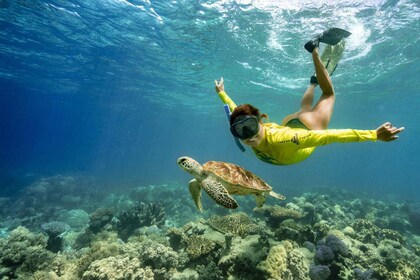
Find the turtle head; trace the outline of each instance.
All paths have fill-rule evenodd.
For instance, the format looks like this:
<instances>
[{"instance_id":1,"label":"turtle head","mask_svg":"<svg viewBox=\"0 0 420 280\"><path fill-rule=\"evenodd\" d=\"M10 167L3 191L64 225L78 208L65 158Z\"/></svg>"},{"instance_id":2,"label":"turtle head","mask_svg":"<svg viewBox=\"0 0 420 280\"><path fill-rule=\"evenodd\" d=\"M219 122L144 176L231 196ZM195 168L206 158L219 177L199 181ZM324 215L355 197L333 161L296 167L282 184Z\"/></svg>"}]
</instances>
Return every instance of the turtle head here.
<instances>
[{"instance_id":1,"label":"turtle head","mask_svg":"<svg viewBox=\"0 0 420 280\"><path fill-rule=\"evenodd\" d=\"M200 175L203 169L199 163L193 159L189 157L185 156L178 158L177 163L182 169L189 173L193 175Z\"/></svg>"}]
</instances>

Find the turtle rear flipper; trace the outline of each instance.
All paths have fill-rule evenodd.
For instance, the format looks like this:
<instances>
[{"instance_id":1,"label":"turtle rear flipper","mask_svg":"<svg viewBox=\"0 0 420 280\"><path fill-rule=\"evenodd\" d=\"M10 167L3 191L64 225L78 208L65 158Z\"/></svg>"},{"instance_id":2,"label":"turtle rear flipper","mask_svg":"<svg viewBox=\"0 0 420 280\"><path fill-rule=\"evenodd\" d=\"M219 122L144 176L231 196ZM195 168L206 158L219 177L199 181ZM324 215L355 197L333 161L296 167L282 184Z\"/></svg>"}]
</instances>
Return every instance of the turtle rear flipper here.
<instances>
[{"instance_id":1,"label":"turtle rear flipper","mask_svg":"<svg viewBox=\"0 0 420 280\"><path fill-rule=\"evenodd\" d=\"M275 191L270 191L269 194L271 196L281 200L285 200L286 198L286 197L280 194L273 192Z\"/></svg>"},{"instance_id":2,"label":"turtle rear flipper","mask_svg":"<svg viewBox=\"0 0 420 280\"><path fill-rule=\"evenodd\" d=\"M265 195L261 194L263 193L257 193L259 194L255 194L256 203L258 208L261 208L265 203L266 199Z\"/></svg>"},{"instance_id":3,"label":"turtle rear flipper","mask_svg":"<svg viewBox=\"0 0 420 280\"><path fill-rule=\"evenodd\" d=\"M203 211L201 196L201 187L197 180L196 179L192 179L189 183L189 190L192 197L196 206L200 212L204 212Z\"/></svg>"},{"instance_id":4,"label":"turtle rear flipper","mask_svg":"<svg viewBox=\"0 0 420 280\"><path fill-rule=\"evenodd\" d=\"M219 182L213 178L208 178L204 180L201 182L203 188L212 199L218 204L226 208L233 209L237 208L238 206L236 200L231 197L225 187Z\"/></svg>"}]
</instances>

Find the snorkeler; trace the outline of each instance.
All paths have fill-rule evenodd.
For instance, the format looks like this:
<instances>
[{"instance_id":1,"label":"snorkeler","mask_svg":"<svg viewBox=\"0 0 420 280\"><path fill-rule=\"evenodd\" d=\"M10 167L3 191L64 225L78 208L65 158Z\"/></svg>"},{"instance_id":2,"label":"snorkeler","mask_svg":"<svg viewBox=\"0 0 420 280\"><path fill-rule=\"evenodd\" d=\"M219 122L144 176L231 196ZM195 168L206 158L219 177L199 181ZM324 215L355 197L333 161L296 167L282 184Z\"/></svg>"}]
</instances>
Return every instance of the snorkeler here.
<instances>
[{"instance_id":1,"label":"snorkeler","mask_svg":"<svg viewBox=\"0 0 420 280\"><path fill-rule=\"evenodd\" d=\"M223 78L219 81L215 81L216 91L221 99L229 108L231 112L230 119L230 130L233 136L251 148L259 159L270 164L281 165L289 165L303 161L312 154L316 147L333 143L343 143L381 140L386 142L396 140L399 132L404 131L404 127L396 128L389 121L383 124L375 130L335 129L327 129L332 116L335 99L335 95L330 75L335 68L329 73L322 62L317 49L325 32L305 44L305 49L312 54L316 75L311 77L310 84L303 96L300 110L285 117L280 125L261 121L269 116L260 113L259 109L249 104L245 104L238 106L232 101L225 91ZM314 93L317 84L322 89L322 95L313 107Z\"/></svg>"}]
</instances>

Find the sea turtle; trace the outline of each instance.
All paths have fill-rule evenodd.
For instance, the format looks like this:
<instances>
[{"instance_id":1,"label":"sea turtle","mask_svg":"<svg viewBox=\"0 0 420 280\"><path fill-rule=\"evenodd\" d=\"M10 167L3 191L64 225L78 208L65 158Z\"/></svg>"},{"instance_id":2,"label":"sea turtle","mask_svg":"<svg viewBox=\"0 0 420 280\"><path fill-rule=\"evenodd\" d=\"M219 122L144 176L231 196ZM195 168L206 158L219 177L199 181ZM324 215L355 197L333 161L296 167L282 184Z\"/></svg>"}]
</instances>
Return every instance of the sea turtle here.
<instances>
[{"instance_id":1,"label":"sea turtle","mask_svg":"<svg viewBox=\"0 0 420 280\"><path fill-rule=\"evenodd\" d=\"M234 209L238 207L237 202L230 196L231 194L240 195L247 195L251 194L255 195L257 207L263 207L267 194L281 200L285 200L285 197L272 191L272 187L270 186L260 178L251 172L237 165L230 163L215 161L208 161L202 166L195 160L186 156L178 158L177 162L180 167L195 177L189 183L189 190L194 201L198 209L202 212L203 210L201 199L201 189L202 187L214 201L220 205L226 208Z\"/></svg>"}]
</instances>

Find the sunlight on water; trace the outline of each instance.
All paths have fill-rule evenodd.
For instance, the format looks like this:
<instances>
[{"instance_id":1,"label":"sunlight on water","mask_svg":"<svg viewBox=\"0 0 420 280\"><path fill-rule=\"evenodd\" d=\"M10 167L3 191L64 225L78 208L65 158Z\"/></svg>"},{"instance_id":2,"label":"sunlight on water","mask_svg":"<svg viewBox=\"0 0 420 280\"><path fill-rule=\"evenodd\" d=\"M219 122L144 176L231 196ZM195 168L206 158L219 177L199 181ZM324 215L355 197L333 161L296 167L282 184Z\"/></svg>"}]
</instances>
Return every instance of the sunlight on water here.
<instances>
[{"instance_id":1,"label":"sunlight on water","mask_svg":"<svg viewBox=\"0 0 420 280\"><path fill-rule=\"evenodd\" d=\"M15 81L34 81L41 87L53 88L59 93L74 92L85 87L84 83L97 88L98 93L104 81L118 81L118 87L131 94L163 106L183 105L199 108L203 102L194 100L195 95L207 101L212 80L222 75L239 84L238 92L250 86L254 90L272 89L275 94L290 94L304 85L313 70L310 57L303 47L306 40L330 27L339 27L353 32L347 40L346 47L337 76L347 80L346 87L354 88L362 84L370 84L394 71L397 66L415 61L416 56L411 47L416 43L405 39L411 36L413 41L418 41L418 37L407 34L418 34L419 7L416 1L309 1L219 0L194 2L186 0L169 1L121 0L110 0L99 2L58 2L20 6L18 2L6 1L0 15L6 26L0 32L5 41L11 40L11 48L3 48L4 56L10 60L1 71L1 77ZM23 63L21 68L13 69L13 65L20 65L19 56L29 56L26 46L34 43L39 49L34 53L37 63ZM67 73L84 73L89 79L74 80L71 84L66 78ZM34 76L39 69L48 74L49 79ZM94 65L91 53L101 57L101 63ZM24 33L20 39L15 36L14 27ZM153 91L154 95L142 93L144 88ZM52 71L55 64L62 65L59 71ZM31 22L20 20L24 18L31 18ZM13 41L20 40L20 44L13 45ZM53 20L54 25L44 24ZM386 51L390 53L386 56L381 55ZM66 35L71 41L65 41ZM185 90L173 90L179 87ZM49 42L56 42L52 47Z\"/></svg>"}]
</instances>

